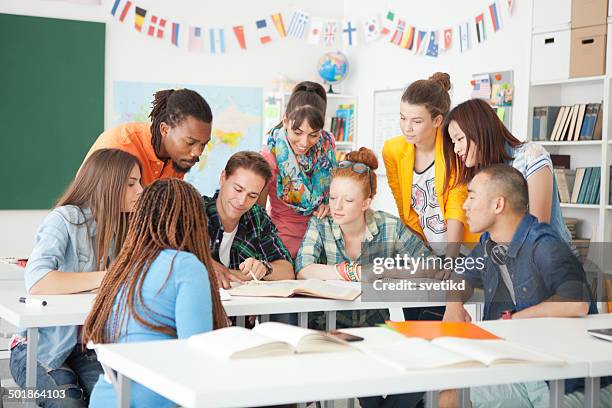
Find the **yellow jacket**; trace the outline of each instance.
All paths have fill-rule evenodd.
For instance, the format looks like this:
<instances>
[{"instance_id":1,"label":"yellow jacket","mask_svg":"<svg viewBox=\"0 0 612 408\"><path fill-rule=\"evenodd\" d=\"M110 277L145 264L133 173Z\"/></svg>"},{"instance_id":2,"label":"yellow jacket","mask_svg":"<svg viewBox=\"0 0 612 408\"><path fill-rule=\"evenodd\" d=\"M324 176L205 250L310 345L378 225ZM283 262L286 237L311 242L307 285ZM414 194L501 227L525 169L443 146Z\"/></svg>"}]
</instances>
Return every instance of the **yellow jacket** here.
<instances>
[{"instance_id":1,"label":"yellow jacket","mask_svg":"<svg viewBox=\"0 0 612 408\"><path fill-rule=\"evenodd\" d=\"M408 143L403 135L387 140L384 145L382 154L386 170L388 183L395 199L400 217L405 225L418 234L426 242L422 228L420 224L418 215L411 206L412 181L415 161L415 149L413 144ZM444 193L444 184L446 177L445 161L442 146L443 141L441 128L437 128L434 160L435 178L435 190L444 220L455 219L461 221L464 225L464 233L463 242L478 242L479 234L471 233L466 222L466 216L462 207L467 195L467 187L464 185L455 187ZM450 180L452 186L453 175Z\"/></svg>"}]
</instances>

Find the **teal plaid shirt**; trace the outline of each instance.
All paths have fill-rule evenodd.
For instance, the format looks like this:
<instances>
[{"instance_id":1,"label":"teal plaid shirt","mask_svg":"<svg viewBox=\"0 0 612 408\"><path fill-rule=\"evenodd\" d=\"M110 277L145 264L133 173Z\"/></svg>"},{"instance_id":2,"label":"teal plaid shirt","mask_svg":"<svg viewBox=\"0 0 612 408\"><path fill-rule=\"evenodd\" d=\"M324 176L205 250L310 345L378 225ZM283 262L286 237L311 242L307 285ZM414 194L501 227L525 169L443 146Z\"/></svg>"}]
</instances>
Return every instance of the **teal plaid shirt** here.
<instances>
[{"instance_id":1,"label":"teal plaid shirt","mask_svg":"<svg viewBox=\"0 0 612 408\"><path fill-rule=\"evenodd\" d=\"M238 223L238 229L230 250L230 260L229 269L237 270L243 261L251 257L261 261L273 261L283 259L292 263L291 255L279 237L277 229L264 209L255 204L250 210L243 214ZM208 228L212 258L220 263L219 250L223 235L223 228L216 205L218 190L213 197L203 196L204 207L208 220Z\"/></svg>"},{"instance_id":2,"label":"teal plaid shirt","mask_svg":"<svg viewBox=\"0 0 612 408\"><path fill-rule=\"evenodd\" d=\"M351 260L346 252L341 230L339 225L335 224L330 216L320 219L313 216L310 221L295 262L295 269L296 273L311 263L333 265L343 262L357 262L363 265L373 262L374 257L394 257L398 254L415 257L419 256L426 257L432 256L431 252L420 239L405 226L399 218L382 211L366 210L366 232L361 254L358 259ZM366 327L382 323L389 319L388 310L357 310L355 311L342 311L337 313L337 328ZM309 313L309 327L322 330L326 327L324 313Z\"/></svg>"}]
</instances>

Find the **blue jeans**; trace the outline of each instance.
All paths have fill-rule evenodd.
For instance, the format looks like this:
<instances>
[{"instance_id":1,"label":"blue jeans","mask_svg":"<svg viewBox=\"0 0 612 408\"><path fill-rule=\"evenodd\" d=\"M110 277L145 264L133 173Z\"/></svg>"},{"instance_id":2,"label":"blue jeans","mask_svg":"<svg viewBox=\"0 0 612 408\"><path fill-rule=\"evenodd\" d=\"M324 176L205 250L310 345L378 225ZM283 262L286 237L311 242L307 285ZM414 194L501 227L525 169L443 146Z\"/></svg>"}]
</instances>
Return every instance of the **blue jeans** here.
<instances>
[{"instance_id":1,"label":"blue jeans","mask_svg":"<svg viewBox=\"0 0 612 408\"><path fill-rule=\"evenodd\" d=\"M89 397L98 378L103 371L94 351L86 349L82 350L80 344L75 347L62 366L54 370L37 363L37 389L50 391L57 390L65 390L65 398L40 398L36 400L37 405L47 408L62 408L87 407ZM13 379L20 387L25 388L26 378L26 365L27 345L22 343L11 350L10 369Z\"/></svg>"}]
</instances>

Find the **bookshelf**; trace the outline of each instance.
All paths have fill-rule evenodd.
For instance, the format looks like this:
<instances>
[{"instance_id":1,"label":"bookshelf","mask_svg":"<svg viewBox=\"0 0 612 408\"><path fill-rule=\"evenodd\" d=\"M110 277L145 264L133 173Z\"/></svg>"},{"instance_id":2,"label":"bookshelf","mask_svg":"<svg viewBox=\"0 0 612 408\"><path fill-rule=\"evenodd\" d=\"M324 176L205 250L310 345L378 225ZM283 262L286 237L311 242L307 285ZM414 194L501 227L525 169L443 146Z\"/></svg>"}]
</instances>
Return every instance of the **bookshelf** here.
<instances>
[{"instance_id":1,"label":"bookshelf","mask_svg":"<svg viewBox=\"0 0 612 408\"><path fill-rule=\"evenodd\" d=\"M611 124L609 117L612 113L610 107L610 102L612 95L612 73L610 57L607 66L607 74L600 76L572 78L559 80L531 82L529 89L529 122L528 135L531 140L533 121L533 108L539 106L559 106L602 102L601 114L602 118L602 140L556 141L535 141L544 146L552 154L563 154L571 156L571 169L582 167L601 167L600 184L600 204L583 204L561 203L563 217L578 218L581 222L577 230L578 238L584 238L589 239L593 242L609 242L612 238L612 207L612 203L608 202L610 181L610 166L612 162L612 137ZM606 51L608 56L612 56L612 45L608 42Z\"/></svg>"},{"instance_id":2,"label":"bookshelf","mask_svg":"<svg viewBox=\"0 0 612 408\"><path fill-rule=\"evenodd\" d=\"M338 153L348 152L352 150L356 150L358 146L357 142L358 138L356 113L357 111L357 97L349 94L333 94L327 93L327 106L324 129L330 131L332 123L332 117L335 117L339 109L341 109L341 105L353 105L352 122L352 140L340 140L336 139L336 149ZM264 129L266 133L268 129L277 124L281 119L291 94L289 93L271 93L264 96L264 127L269 126L269 128ZM264 136L264 144L268 136ZM268 124L272 123L272 126Z\"/></svg>"}]
</instances>

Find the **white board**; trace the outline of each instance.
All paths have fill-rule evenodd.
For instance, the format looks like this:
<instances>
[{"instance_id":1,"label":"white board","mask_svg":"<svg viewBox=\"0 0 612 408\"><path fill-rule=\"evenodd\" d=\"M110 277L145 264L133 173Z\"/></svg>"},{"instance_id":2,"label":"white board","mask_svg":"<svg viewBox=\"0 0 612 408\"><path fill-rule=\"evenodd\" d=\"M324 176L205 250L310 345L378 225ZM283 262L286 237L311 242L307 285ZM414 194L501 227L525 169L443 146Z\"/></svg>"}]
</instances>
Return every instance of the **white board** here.
<instances>
[{"instance_id":1,"label":"white board","mask_svg":"<svg viewBox=\"0 0 612 408\"><path fill-rule=\"evenodd\" d=\"M400 122L400 113L399 109L401 97L405 89L389 89L387 90L378 90L374 91L374 118L373 122L374 126L373 132L374 138L373 149L382 164L382 150L385 140L396 136L401 135ZM376 172L380 175L386 175L384 164Z\"/></svg>"}]
</instances>

